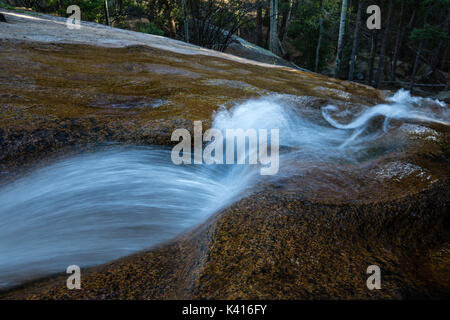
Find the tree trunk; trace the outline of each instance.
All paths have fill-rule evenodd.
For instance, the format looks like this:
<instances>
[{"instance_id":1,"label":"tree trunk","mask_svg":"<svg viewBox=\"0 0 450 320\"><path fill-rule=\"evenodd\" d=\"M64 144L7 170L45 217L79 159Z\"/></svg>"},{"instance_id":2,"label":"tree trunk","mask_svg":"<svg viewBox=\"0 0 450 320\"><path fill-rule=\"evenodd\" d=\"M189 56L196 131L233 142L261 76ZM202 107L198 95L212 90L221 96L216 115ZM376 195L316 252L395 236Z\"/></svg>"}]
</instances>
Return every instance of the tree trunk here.
<instances>
[{"instance_id":1,"label":"tree trunk","mask_svg":"<svg viewBox=\"0 0 450 320\"><path fill-rule=\"evenodd\" d=\"M445 91L448 91L450 87L450 69L448 70L447 83L445 89Z\"/></svg>"},{"instance_id":2,"label":"tree trunk","mask_svg":"<svg viewBox=\"0 0 450 320\"><path fill-rule=\"evenodd\" d=\"M394 3L393 0L389 0L389 8L387 22L385 27L385 31L382 43L380 54L379 56L378 67L376 75L375 84L375 88L378 88L381 78L381 76L383 72L384 61L386 49L388 44L389 37L389 33L391 21Z\"/></svg>"},{"instance_id":3,"label":"tree trunk","mask_svg":"<svg viewBox=\"0 0 450 320\"><path fill-rule=\"evenodd\" d=\"M271 47L270 46L270 30L272 22L271 20L270 13L270 6L268 9L266 6L266 11L265 18L264 20L268 18L270 23L269 29L267 31L265 37L265 48Z\"/></svg>"},{"instance_id":4,"label":"tree trunk","mask_svg":"<svg viewBox=\"0 0 450 320\"><path fill-rule=\"evenodd\" d=\"M410 82L409 89L411 92L412 93L414 86L416 76L421 55L424 42L422 39L420 42L416 56L415 62L414 64ZM425 14L423 26L425 27L427 23L428 13L429 15L429 10L427 10Z\"/></svg>"},{"instance_id":5,"label":"tree trunk","mask_svg":"<svg viewBox=\"0 0 450 320\"><path fill-rule=\"evenodd\" d=\"M263 6L261 1L258 1L257 5L256 26L256 44L261 47L263 46L263 25L262 10Z\"/></svg>"},{"instance_id":6,"label":"tree trunk","mask_svg":"<svg viewBox=\"0 0 450 320\"><path fill-rule=\"evenodd\" d=\"M270 35L269 50L275 54L278 54L278 38L277 34L278 34L277 30L278 24L278 0L270 0Z\"/></svg>"},{"instance_id":7,"label":"tree trunk","mask_svg":"<svg viewBox=\"0 0 450 320\"><path fill-rule=\"evenodd\" d=\"M320 57L320 51L323 34L323 30L324 12L324 0L322 0L321 3L321 10L319 26L319 36L317 45L316 49L315 66L314 71L317 72L318 72Z\"/></svg>"},{"instance_id":8,"label":"tree trunk","mask_svg":"<svg viewBox=\"0 0 450 320\"><path fill-rule=\"evenodd\" d=\"M286 24L284 33L283 38L284 39L285 35L286 37L288 27L289 27L291 20L292 13L294 9L294 0L290 0L288 15ZM295 3L295 7L297 5L296 1Z\"/></svg>"},{"instance_id":9,"label":"tree trunk","mask_svg":"<svg viewBox=\"0 0 450 320\"><path fill-rule=\"evenodd\" d=\"M269 29L269 49L272 53L273 51L273 33L274 23L273 19L274 13L274 0L269 0L269 6L270 4L269 13L269 20L270 24Z\"/></svg>"},{"instance_id":10,"label":"tree trunk","mask_svg":"<svg viewBox=\"0 0 450 320\"><path fill-rule=\"evenodd\" d=\"M169 26L170 37L173 38L177 37L176 36L176 25L175 20L173 17L172 11L171 0L167 0L165 1L166 9L166 15Z\"/></svg>"},{"instance_id":11,"label":"tree trunk","mask_svg":"<svg viewBox=\"0 0 450 320\"><path fill-rule=\"evenodd\" d=\"M354 34L353 44L351 57L350 62L350 66L348 79L353 82L355 66L356 58L358 50L360 33L362 9L365 3L365 1L361 0L358 4L358 8L356 22Z\"/></svg>"},{"instance_id":12,"label":"tree trunk","mask_svg":"<svg viewBox=\"0 0 450 320\"><path fill-rule=\"evenodd\" d=\"M377 29L374 29L370 31L371 35L371 46L369 62L367 83L368 85L372 85L373 79L374 66L375 62L375 58L377 53L378 39L378 34L379 34ZM374 4L380 6L380 0L376 0Z\"/></svg>"},{"instance_id":13,"label":"tree trunk","mask_svg":"<svg viewBox=\"0 0 450 320\"><path fill-rule=\"evenodd\" d=\"M448 53L449 46L447 45L446 44L446 48L443 55L441 63L441 68L442 70L446 70L446 64Z\"/></svg>"},{"instance_id":14,"label":"tree trunk","mask_svg":"<svg viewBox=\"0 0 450 320\"><path fill-rule=\"evenodd\" d=\"M108 0L105 0L104 4L105 8L105 12L106 22L109 27L111 25L110 22L109 10L108 5Z\"/></svg>"},{"instance_id":15,"label":"tree trunk","mask_svg":"<svg viewBox=\"0 0 450 320\"><path fill-rule=\"evenodd\" d=\"M369 68L368 81L368 85L372 85L373 75L373 67L374 65L377 48L377 43L378 33L376 29L375 29L371 31L371 49L369 63L368 70Z\"/></svg>"},{"instance_id":16,"label":"tree trunk","mask_svg":"<svg viewBox=\"0 0 450 320\"><path fill-rule=\"evenodd\" d=\"M406 30L411 28L415 16L416 10L417 9L414 9L407 27L405 28L402 27L405 13L405 0L402 1L401 14L401 19L399 25L396 41L394 52L394 54L392 64L392 69L391 80L394 81L396 80L396 72L397 64L400 52L400 50Z\"/></svg>"},{"instance_id":17,"label":"tree trunk","mask_svg":"<svg viewBox=\"0 0 450 320\"><path fill-rule=\"evenodd\" d=\"M412 74L411 77L410 86L409 84L409 89L412 93L414 85L419 62L420 61L420 57L423 45L423 41L421 41L417 52L415 61Z\"/></svg>"},{"instance_id":18,"label":"tree trunk","mask_svg":"<svg viewBox=\"0 0 450 320\"><path fill-rule=\"evenodd\" d=\"M293 0L289 0L289 4L287 8L284 10L283 14L280 28L279 37L280 42L282 42L283 41L286 34L289 23L293 5Z\"/></svg>"},{"instance_id":19,"label":"tree trunk","mask_svg":"<svg viewBox=\"0 0 450 320\"><path fill-rule=\"evenodd\" d=\"M186 0L182 0L182 9L184 17L184 24L185 38L185 42L189 43L189 29L188 18L187 13Z\"/></svg>"},{"instance_id":20,"label":"tree trunk","mask_svg":"<svg viewBox=\"0 0 450 320\"><path fill-rule=\"evenodd\" d=\"M439 64L439 57L442 49L445 44L444 44L444 40L441 39L433 54L432 61L431 59L432 74L435 72ZM446 18L444 24L444 30L447 31L449 27L450 15L450 8L447 12ZM446 44L448 42L446 41L445 41Z\"/></svg>"},{"instance_id":21,"label":"tree trunk","mask_svg":"<svg viewBox=\"0 0 450 320\"><path fill-rule=\"evenodd\" d=\"M342 7L340 21L339 36L338 41L338 45L336 59L336 65L334 75L335 78L337 78L339 74L340 68L341 60L343 45L343 41L345 30L346 20L346 16L348 5L348 0L343 0L342 3Z\"/></svg>"}]
</instances>

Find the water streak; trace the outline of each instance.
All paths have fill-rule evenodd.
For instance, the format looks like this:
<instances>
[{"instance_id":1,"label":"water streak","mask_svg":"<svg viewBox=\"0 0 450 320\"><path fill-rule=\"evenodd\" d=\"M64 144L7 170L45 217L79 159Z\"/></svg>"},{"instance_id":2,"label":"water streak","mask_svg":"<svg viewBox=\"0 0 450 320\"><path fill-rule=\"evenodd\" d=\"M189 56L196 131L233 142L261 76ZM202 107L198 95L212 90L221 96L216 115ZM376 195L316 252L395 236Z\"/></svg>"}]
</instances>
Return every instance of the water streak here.
<instances>
[{"instance_id":1,"label":"water streak","mask_svg":"<svg viewBox=\"0 0 450 320\"><path fill-rule=\"evenodd\" d=\"M236 165L192 165L176 166L170 162L170 150L162 147L126 147L115 146L106 150L64 159L34 172L0 188L0 287L19 283L25 280L56 272L63 272L67 266L74 264L84 266L100 264L168 240L187 229L194 227L222 208L226 207L238 199L258 181L259 169L254 166ZM223 108L214 115L213 127L223 130L235 128L248 129L280 129L280 146L285 147L280 162L280 176L289 172L289 167L295 171L312 165L319 168L327 163L357 162L377 146L384 152L390 151L389 139L379 139L390 134L390 121L394 119L404 122L430 122L450 125L447 105L431 100L411 97L408 92L400 91L385 103L373 107L358 106L351 110L344 105L319 106L314 98L277 95L245 101L228 110ZM398 139L397 145L404 142Z\"/></svg>"}]
</instances>

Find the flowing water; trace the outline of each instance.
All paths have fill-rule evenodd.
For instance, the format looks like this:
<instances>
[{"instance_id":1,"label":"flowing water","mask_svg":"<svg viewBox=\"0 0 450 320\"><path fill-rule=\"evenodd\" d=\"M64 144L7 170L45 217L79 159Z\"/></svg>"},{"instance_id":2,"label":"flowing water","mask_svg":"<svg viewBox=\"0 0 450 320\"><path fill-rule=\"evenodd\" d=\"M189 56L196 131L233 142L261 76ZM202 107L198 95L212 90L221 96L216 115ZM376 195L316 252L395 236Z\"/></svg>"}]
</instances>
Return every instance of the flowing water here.
<instances>
[{"instance_id":1,"label":"flowing water","mask_svg":"<svg viewBox=\"0 0 450 320\"><path fill-rule=\"evenodd\" d=\"M244 196L261 178L256 165L174 165L170 159L170 149L153 146L124 147L116 145L100 151L60 160L0 188L0 287L6 287L37 277L63 271L70 265L88 266L100 264L168 240L206 220L210 216ZM356 105L351 108L344 104L339 106L330 105L321 107L314 103L314 98L278 95L245 101L228 110L219 110L214 116L213 127L223 130L233 128L250 129L279 129L282 152L280 163L281 175L289 174L288 165L299 171L306 162L319 167L326 162L353 163L388 152L403 142L383 138L389 135L393 121L408 122L434 122L449 126L449 114L446 105L432 100L413 98L405 91L400 91L386 103L371 107ZM373 147L382 145L380 153L372 154Z\"/></svg>"}]
</instances>

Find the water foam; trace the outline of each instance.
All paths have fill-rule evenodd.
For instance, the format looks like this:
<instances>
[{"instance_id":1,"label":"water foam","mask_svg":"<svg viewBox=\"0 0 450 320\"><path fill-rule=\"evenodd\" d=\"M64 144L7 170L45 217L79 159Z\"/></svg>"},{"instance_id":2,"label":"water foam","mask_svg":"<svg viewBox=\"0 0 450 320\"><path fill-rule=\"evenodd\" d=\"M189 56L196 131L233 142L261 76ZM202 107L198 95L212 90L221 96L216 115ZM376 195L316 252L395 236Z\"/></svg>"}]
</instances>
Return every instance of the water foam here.
<instances>
[{"instance_id":1,"label":"water foam","mask_svg":"<svg viewBox=\"0 0 450 320\"><path fill-rule=\"evenodd\" d=\"M188 165L176 166L170 162L170 150L157 147L124 147L116 146L106 151L96 152L59 161L1 188L0 197L0 287L12 285L39 276L56 272L64 272L66 267L73 264L83 267L102 263L144 249L172 238L184 230L191 228L240 197L249 184L253 172L236 172L224 166L202 166Z\"/></svg>"},{"instance_id":2,"label":"water foam","mask_svg":"<svg viewBox=\"0 0 450 320\"><path fill-rule=\"evenodd\" d=\"M412 97L408 91L401 89L393 96L386 99L389 103L379 104L375 106L368 108L358 116L348 123L343 124L334 119L332 113L339 110L335 105L328 105L322 108L322 114L324 119L335 128L345 130L355 130L351 137L347 141L343 142L343 146L347 145L350 141L353 141L367 129L371 121L379 116L384 118L382 130L387 133L390 121L394 119L406 122L410 121L417 122L438 123L446 126L450 125L449 118L449 112L446 104L438 100L433 100L428 98ZM443 107L440 110L432 109L430 105Z\"/></svg>"}]
</instances>

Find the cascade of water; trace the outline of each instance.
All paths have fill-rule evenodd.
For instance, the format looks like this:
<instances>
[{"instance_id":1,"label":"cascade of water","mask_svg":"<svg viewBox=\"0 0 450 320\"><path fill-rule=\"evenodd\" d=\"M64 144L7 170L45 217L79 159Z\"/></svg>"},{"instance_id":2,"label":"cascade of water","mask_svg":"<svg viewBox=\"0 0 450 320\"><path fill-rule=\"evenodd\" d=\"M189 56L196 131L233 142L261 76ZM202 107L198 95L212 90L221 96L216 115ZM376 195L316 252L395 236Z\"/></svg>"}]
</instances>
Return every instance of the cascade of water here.
<instances>
[{"instance_id":1,"label":"cascade of water","mask_svg":"<svg viewBox=\"0 0 450 320\"><path fill-rule=\"evenodd\" d=\"M73 264L81 266L96 265L141 250L170 239L185 230L197 225L222 208L226 207L244 195L244 191L258 181L258 171L254 166L224 165L174 165L170 159L170 150L163 147L128 147L114 146L105 151L91 153L64 159L45 167L2 187L0 193L0 287L13 285L32 278L56 272L64 272L66 267ZM301 157L303 161L321 163L337 159L355 161L355 155L370 147L371 143L389 130L389 119L449 124L449 113L445 104L425 99L411 97L408 92L400 91L386 103L363 108L344 124L338 119L350 116L348 110L329 105L322 108L306 106L304 98L278 95L248 100L229 110L221 109L214 116L213 127L222 130L235 128L246 129L279 129L281 146L289 147L285 154L291 157ZM383 126L368 130L371 120L377 117L384 117ZM439 105L440 110L423 107L427 104Z\"/></svg>"}]
</instances>

